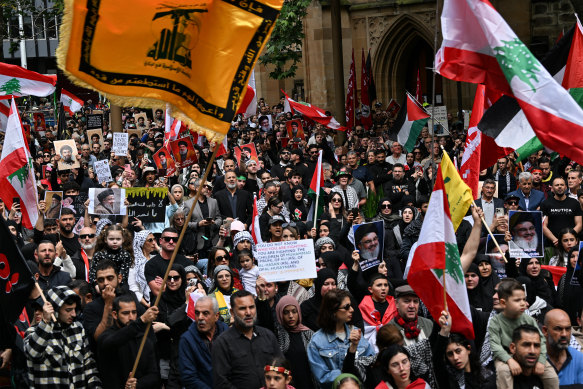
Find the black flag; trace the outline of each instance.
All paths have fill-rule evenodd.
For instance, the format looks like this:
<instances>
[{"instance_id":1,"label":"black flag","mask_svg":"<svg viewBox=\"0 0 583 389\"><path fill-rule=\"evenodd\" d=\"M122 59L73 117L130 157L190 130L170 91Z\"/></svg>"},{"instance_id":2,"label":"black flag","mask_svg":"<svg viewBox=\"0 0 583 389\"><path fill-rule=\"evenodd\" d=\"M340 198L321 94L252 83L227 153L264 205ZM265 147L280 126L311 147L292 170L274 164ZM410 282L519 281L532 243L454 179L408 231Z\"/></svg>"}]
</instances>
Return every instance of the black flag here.
<instances>
[{"instance_id":1,"label":"black flag","mask_svg":"<svg viewBox=\"0 0 583 389\"><path fill-rule=\"evenodd\" d=\"M0 217L0 249L0 305L3 315L10 323L14 323L18 318L22 311L29 297L31 291L34 286L34 281L33 276L22 254L16 245L13 237L3 219Z\"/></svg>"},{"instance_id":2,"label":"black flag","mask_svg":"<svg viewBox=\"0 0 583 389\"><path fill-rule=\"evenodd\" d=\"M58 126L56 138L58 140L63 140L68 138L67 130L66 115L62 103L59 103L58 122Z\"/></svg>"}]
</instances>

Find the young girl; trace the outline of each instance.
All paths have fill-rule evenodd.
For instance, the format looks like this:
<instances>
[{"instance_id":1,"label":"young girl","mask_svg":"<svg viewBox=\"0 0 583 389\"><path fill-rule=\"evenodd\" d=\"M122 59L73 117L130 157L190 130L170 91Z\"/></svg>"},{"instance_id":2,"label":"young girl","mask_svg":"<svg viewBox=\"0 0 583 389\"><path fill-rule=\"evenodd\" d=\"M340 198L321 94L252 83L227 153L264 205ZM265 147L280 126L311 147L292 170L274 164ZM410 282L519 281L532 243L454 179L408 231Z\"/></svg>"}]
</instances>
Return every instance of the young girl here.
<instances>
[{"instance_id":1,"label":"young girl","mask_svg":"<svg viewBox=\"0 0 583 389\"><path fill-rule=\"evenodd\" d=\"M286 360L280 357L275 357L277 358L273 358L270 364L265 366L264 370L265 378L266 385L262 389L295 389L290 384L292 377L290 369L290 363Z\"/></svg>"},{"instance_id":2,"label":"young girl","mask_svg":"<svg viewBox=\"0 0 583 389\"><path fill-rule=\"evenodd\" d=\"M257 279L259 276L259 272L258 267L255 263L252 252L248 250L243 250L238 253L238 259L241 269L239 272L244 288L255 296L256 295L256 291L255 287Z\"/></svg>"},{"instance_id":3,"label":"young girl","mask_svg":"<svg viewBox=\"0 0 583 389\"><path fill-rule=\"evenodd\" d=\"M98 239L96 246L96 251L92 259L89 275L91 284L95 282L96 274L95 268L100 261L107 259L112 261L117 265L119 273L122 275L122 280L121 285L128 285L130 269L133 265L133 257L127 250L123 248L124 241L123 228L117 224L103 230Z\"/></svg>"}]
</instances>

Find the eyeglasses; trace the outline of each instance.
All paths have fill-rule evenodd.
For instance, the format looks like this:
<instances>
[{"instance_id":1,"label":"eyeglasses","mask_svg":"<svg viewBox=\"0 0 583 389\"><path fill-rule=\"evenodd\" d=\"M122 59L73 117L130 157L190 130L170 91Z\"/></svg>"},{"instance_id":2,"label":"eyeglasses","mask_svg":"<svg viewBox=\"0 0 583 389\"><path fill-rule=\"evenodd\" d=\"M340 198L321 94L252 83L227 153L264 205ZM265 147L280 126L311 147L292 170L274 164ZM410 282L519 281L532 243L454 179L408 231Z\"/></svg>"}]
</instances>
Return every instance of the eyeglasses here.
<instances>
[{"instance_id":1,"label":"eyeglasses","mask_svg":"<svg viewBox=\"0 0 583 389\"><path fill-rule=\"evenodd\" d=\"M189 182L189 185L195 185L195 182Z\"/></svg>"},{"instance_id":2,"label":"eyeglasses","mask_svg":"<svg viewBox=\"0 0 583 389\"><path fill-rule=\"evenodd\" d=\"M280 205L273 205L271 206L278 209L282 209L284 205L282 204Z\"/></svg>"},{"instance_id":3,"label":"eyeglasses","mask_svg":"<svg viewBox=\"0 0 583 389\"><path fill-rule=\"evenodd\" d=\"M346 311L351 310L349 309L353 306L349 303L343 306L341 306L337 309L341 310L345 310Z\"/></svg>"},{"instance_id":4,"label":"eyeglasses","mask_svg":"<svg viewBox=\"0 0 583 389\"><path fill-rule=\"evenodd\" d=\"M217 262L221 262L228 259L228 257L226 256L217 256L216 258L215 256L215 261Z\"/></svg>"},{"instance_id":5,"label":"eyeglasses","mask_svg":"<svg viewBox=\"0 0 583 389\"><path fill-rule=\"evenodd\" d=\"M162 237L160 238L166 242L176 242L178 241L178 237L169 237L165 236L167 237Z\"/></svg>"},{"instance_id":6,"label":"eyeglasses","mask_svg":"<svg viewBox=\"0 0 583 389\"><path fill-rule=\"evenodd\" d=\"M85 239L89 238L91 239L95 238L96 234L80 234L79 236L81 239Z\"/></svg>"},{"instance_id":7,"label":"eyeglasses","mask_svg":"<svg viewBox=\"0 0 583 389\"><path fill-rule=\"evenodd\" d=\"M175 282L181 279L181 276L179 275L177 276L168 276L168 281L173 282Z\"/></svg>"},{"instance_id":8,"label":"eyeglasses","mask_svg":"<svg viewBox=\"0 0 583 389\"><path fill-rule=\"evenodd\" d=\"M382 204L381 207L383 209L390 209L392 208L391 205L392 204Z\"/></svg>"}]
</instances>

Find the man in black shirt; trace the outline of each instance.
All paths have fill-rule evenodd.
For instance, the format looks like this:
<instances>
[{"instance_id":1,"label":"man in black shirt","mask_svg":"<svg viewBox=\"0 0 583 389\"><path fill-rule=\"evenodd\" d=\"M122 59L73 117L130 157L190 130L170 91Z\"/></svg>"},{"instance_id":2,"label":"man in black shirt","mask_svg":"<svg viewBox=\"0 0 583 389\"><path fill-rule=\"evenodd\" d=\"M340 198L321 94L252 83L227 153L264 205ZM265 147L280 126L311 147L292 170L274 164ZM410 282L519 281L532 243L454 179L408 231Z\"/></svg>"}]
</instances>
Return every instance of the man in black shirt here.
<instances>
[{"instance_id":1,"label":"man in black shirt","mask_svg":"<svg viewBox=\"0 0 583 389\"><path fill-rule=\"evenodd\" d=\"M540 206L541 210L546 217L543 222L543 229L544 235L555 247L560 243L558 239L560 231L565 228L573 228L579 235L582 227L582 213L578 201L567 196L566 191L567 187L565 181L562 177L558 176L552 179L552 188L553 196L543 201Z\"/></svg>"},{"instance_id":2,"label":"man in black shirt","mask_svg":"<svg viewBox=\"0 0 583 389\"><path fill-rule=\"evenodd\" d=\"M535 326L525 324L518 327L513 331L512 342L509 346L511 356L520 366L521 370L520 374L514 376L514 389L533 389L537 388L542 389L543 385L541 377L534 373L535 367L541 352L541 339L539 331Z\"/></svg>"},{"instance_id":3,"label":"man in black shirt","mask_svg":"<svg viewBox=\"0 0 583 389\"><path fill-rule=\"evenodd\" d=\"M233 388L244 389L261 387L265 385L264 374L264 367L269 364L272 358L277 357L284 358L274 334L263 327L254 325L256 318L256 309L254 296L246 290L241 290L234 293L231 297L231 314L234 320L234 325L219 337L214 343L212 350L212 364L214 388Z\"/></svg>"},{"instance_id":4,"label":"man in black shirt","mask_svg":"<svg viewBox=\"0 0 583 389\"><path fill-rule=\"evenodd\" d=\"M78 236L72 231L76 223L75 220L75 214L71 209L63 207L61 211L61 216L58 222L60 235L60 239L68 255L72 257L77 256L81 248L80 244L78 240Z\"/></svg>"},{"instance_id":5,"label":"man in black shirt","mask_svg":"<svg viewBox=\"0 0 583 389\"><path fill-rule=\"evenodd\" d=\"M163 230L159 242L161 250L159 254L150 259L146 264L144 270L144 274L151 291L150 301L153 302L160 291L163 279L170 260L175 249L179 234L175 229L170 227ZM184 267L194 264L183 255L177 253L174 264L179 264Z\"/></svg>"}]
</instances>

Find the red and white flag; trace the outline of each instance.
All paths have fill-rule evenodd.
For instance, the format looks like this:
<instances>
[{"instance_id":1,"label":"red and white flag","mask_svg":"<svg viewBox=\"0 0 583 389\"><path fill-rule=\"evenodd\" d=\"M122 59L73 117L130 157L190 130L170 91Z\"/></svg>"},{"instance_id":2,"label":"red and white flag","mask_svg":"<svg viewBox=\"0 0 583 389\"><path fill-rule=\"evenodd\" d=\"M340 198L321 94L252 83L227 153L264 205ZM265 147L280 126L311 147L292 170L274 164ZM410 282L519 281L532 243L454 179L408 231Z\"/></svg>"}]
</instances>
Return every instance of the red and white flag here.
<instances>
[{"instance_id":1,"label":"red and white flag","mask_svg":"<svg viewBox=\"0 0 583 389\"><path fill-rule=\"evenodd\" d=\"M284 94L286 98L287 103L289 104L290 108L306 117L307 118L312 120L323 125L328 128L333 129L340 131L345 131L346 127L341 126L339 122L332 116L327 116L324 110L308 103L303 103L297 102L289 97L283 90L281 90Z\"/></svg>"},{"instance_id":2,"label":"red and white flag","mask_svg":"<svg viewBox=\"0 0 583 389\"><path fill-rule=\"evenodd\" d=\"M14 99L12 99L3 148L0 161L0 197L5 204L7 209L11 209L14 198L19 198L22 217L22 225L31 230L36 223L38 218L38 196L33 161L25 140L22 125Z\"/></svg>"},{"instance_id":3,"label":"red and white flag","mask_svg":"<svg viewBox=\"0 0 583 389\"><path fill-rule=\"evenodd\" d=\"M572 147L583 144L583 111L565 89L555 80L518 37L488 0L445 0L441 20L443 35L442 45L436 56L436 70L443 76L453 80L484 84L489 88L496 89L515 98L522 109L535 134L543 145L579 163L583 163L583 147Z\"/></svg>"},{"instance_id":4,"label":"red and white flag","mask_svg":"<svg viewBox=\"0 0 583 389\"><path fill-rule=\"evenodd\" d=\"M441 169L437 169L436 181L416 246L409 255L407 280L429 310L432 317L439 317L445 308L444 293L444 279L446 283L447 306L452 319L452 331L460 333L469 339L474 339L474 333L469 302L462 268L443 177Z\"/></svg>"},{"instance_id":5,"label":"red and white flag","mask_svg":"<svg viewBox=\"0 0 583 389\"><path fill-rule=\"evenodd\" d=\"M223 155L228 153L229 150L228 145L228 139L226 135L223 138L222 142L219 146L219 148L216 155L217 158Z\"/></svg>"},{"instance_id":6,"label":"red and white flag","mask_svg":"<svg viewBox=\"0 0 583 389\"><path fill-rule=\"evenodd\" d=\"M475 98L471 114L468 133L466 139L464 151L459 171L462 179L470 188L474 199L479 195L478 192L480 169L481 149L482 134L477 126L483 115L486 108L485 87L483 84L479 84L475 94Z\"/></svg>"},{"instance_id":7,"label":"red and white flag","mask_svg":"<svg viewBox=\"0 0 583 389\"><path fill-rule=\"evenodd\" d=\"M255 244L263 243L261 236L259 220L259 215L257 205L257 197L258 196L254 195L253 210L252 225L251 223L250 231Z\"/></svg>"},{"instance_id":8,"label":"red and white flag","mask_svg":"<svg viewBox=\"0 0 583 389\"><path fill-rule=\"evenodd\" d=\"M245 117L249 117L257 114L257 106L256 85L255 83L254 68L251 72L250 77L243 100L237 114L243 113Z\"/></svg>"},{"instance_id":9,"label":"red and white flag","mask_svg":"<svg viewBox=\"0 0 583 389\"><path fill-rule=\"evenodd\" d=\"M6 99L0 99L0 132L4 133L6 130L9 115L10 111L10 100Z\"/></svg>"},{"instance_id":10,"label":"red and white flag","mask_svg":"<svg viewBox=\"0 0 583 389\"><path fill-rule=\"evenodd\" d=\"M354 57L354 48L352 51L352 61L350 67L349 77L348 82L346 96L345 111L347 128L351 129L355 124L355 95L356 79Z\"/></svg>"},{"instance_id":11,"label":"red and white flag","mask_svg":"<svg viewBox=\"0 0 583 389\"><path fill-rule=\"evenodd\" d=\"M368 130L372 125L371 107L371 103L369 94L369 90L370 78L368 73L366 69L366 62L365 58L364 49L362 49L362 56L361 87L361 122L364 127Z\"/></svg>"},{"instance_id":12,"label":"red and white flag","mask_svg":"<svg viewBox=\"0 0 583 389\"><path fill-rule=\"evenodd\" d=\"M43 75L39 73L25 69L19 66L4 63L0 63L0 95L25 96L30 95L42 97L47 96L54 93L57 79L57 75Z\"/></svg>"},{"instance_id":13,"label":"red and white flag","mask_svg":"<svg viewBox=\"0 0 583 389\"><path fill-rule=\"evenodd\" d=\"M72 115L82 109L84 102L72 93L65 90L66 89L61 89L61 93L60 102L63 103L63 107L65 111Z\"/></svg>"}]
</instances>

